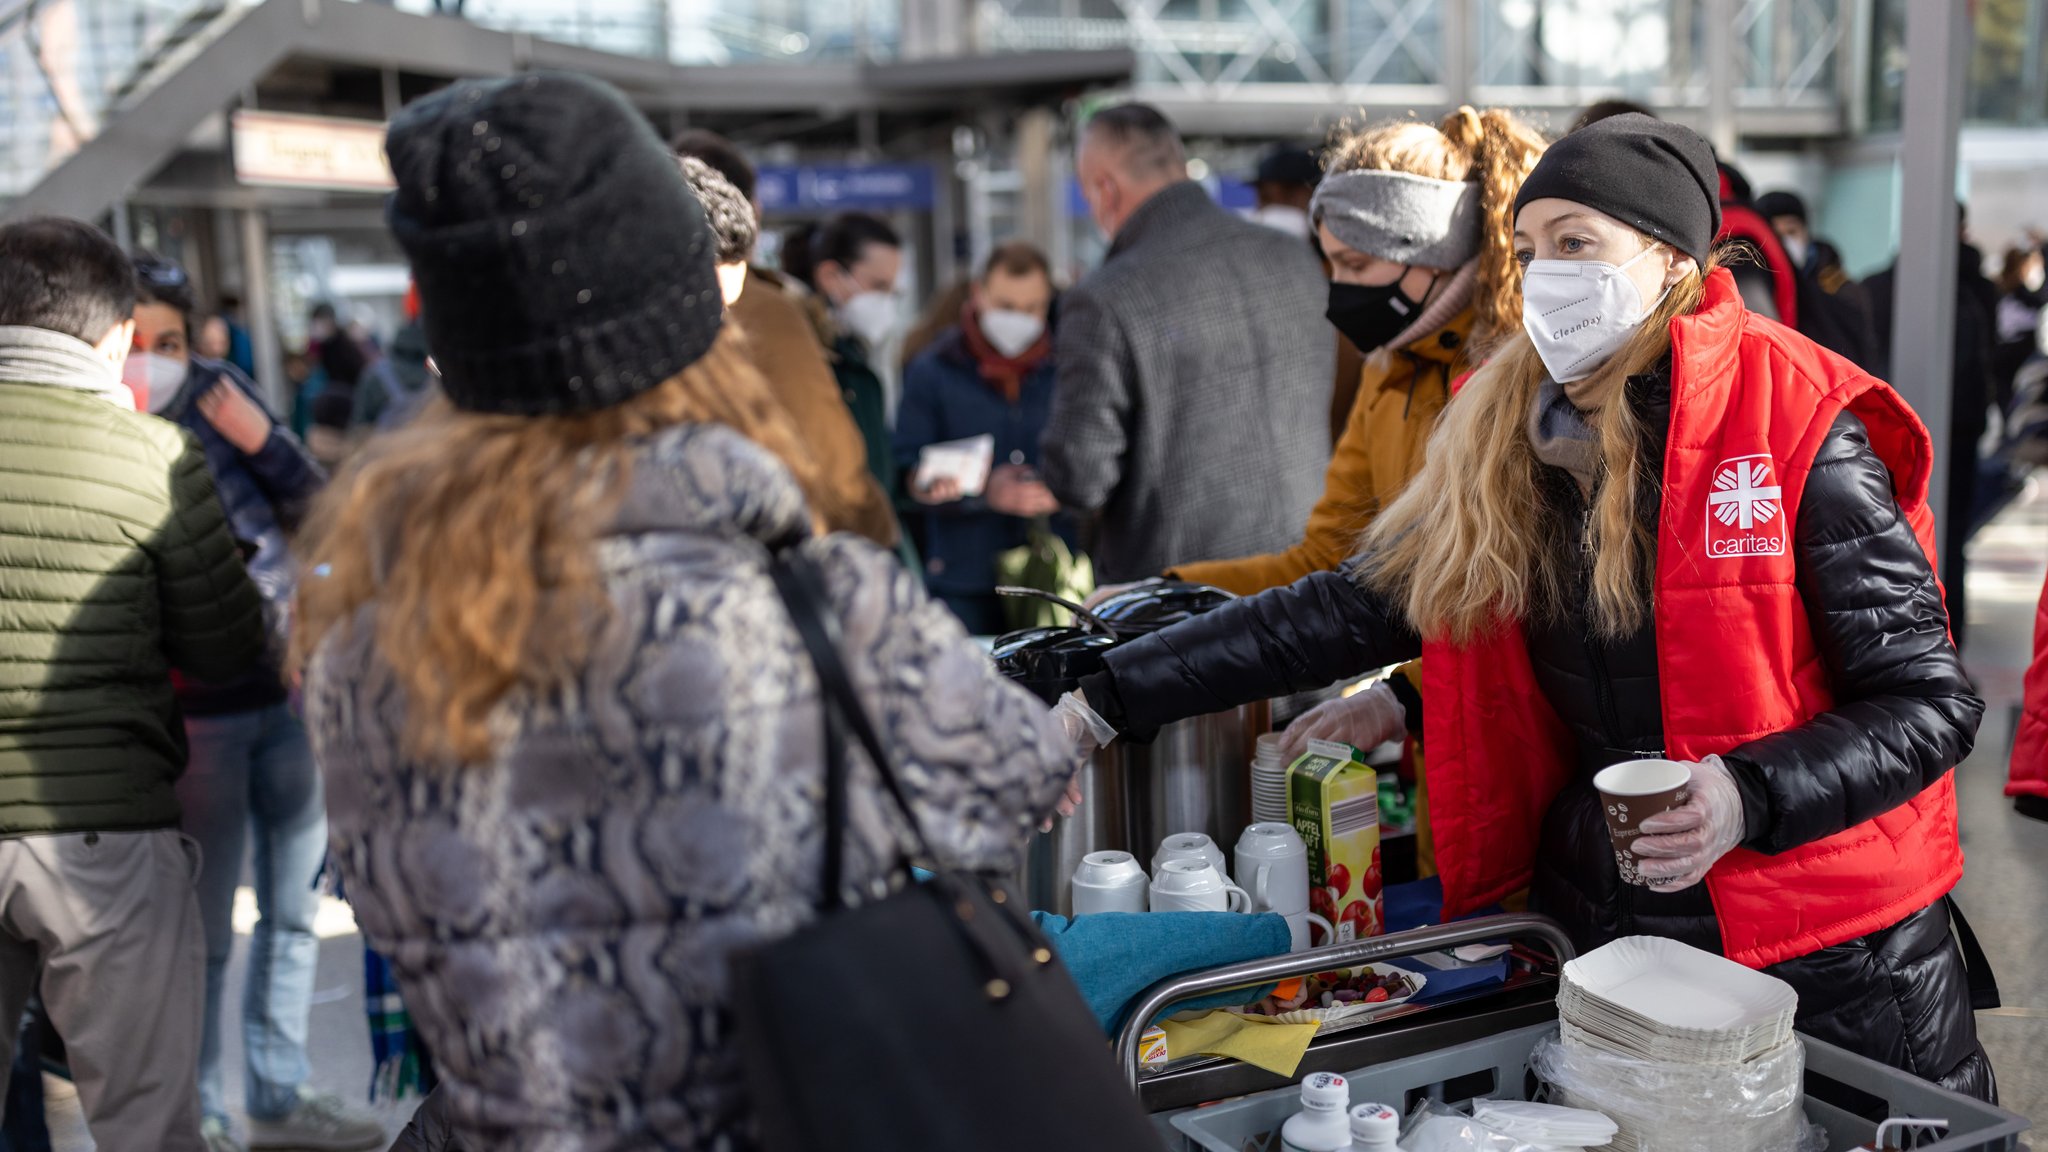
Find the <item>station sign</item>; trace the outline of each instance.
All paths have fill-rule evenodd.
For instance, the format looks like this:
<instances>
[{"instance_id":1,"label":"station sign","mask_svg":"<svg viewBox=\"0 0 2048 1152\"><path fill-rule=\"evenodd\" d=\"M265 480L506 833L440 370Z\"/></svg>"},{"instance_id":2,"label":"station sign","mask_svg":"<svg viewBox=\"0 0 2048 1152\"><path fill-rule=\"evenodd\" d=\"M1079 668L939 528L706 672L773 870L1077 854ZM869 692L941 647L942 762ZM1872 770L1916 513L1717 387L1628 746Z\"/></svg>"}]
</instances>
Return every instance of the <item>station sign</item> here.
<instances>
[{"instance_id":1,"label":"station sign","mask_svg":"<svg viewBox=\"0 0 2048 1152\"><path fill-rule=\"evenodd\" d=\"M756 196L763 213L826 212L845 210L886 211L930 211L935 199L933 168L925 164L851 165L762 166L757 173Z\"/></svg>"},{"instance_id":2,"label":"station sign","mask_svg":"<svg viewBox=\"0 0 2048 1152\"><path fill-rule=\"evenodd\" d=\"M386 126L380 122L247 110L232 114L232 152L236 177L242 184L255 186L387 193L396 186L383 148Z\"/></svg>"}]
</instances>

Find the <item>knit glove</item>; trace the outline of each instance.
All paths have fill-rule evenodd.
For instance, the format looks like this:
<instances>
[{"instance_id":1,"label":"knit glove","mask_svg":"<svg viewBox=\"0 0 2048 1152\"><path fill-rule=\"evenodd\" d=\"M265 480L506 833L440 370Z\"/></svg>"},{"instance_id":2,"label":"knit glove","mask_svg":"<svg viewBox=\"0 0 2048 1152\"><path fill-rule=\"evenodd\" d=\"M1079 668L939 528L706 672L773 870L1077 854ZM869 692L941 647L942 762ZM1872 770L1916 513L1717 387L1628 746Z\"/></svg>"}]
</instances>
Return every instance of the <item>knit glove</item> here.
<instances>
[{"instance_id":1,"label":"knit glove","mask_svg":"<svg viewBox=\"0 0 2048 1152\"><path fill-rule=\"evenodd\" d=\"M1324 740L1347 744L1365 751L1405 734L1407 722L1405 709L1388 684L1381 682L1346 697L1326 702L1296 718L1285 731L1281 754L1284 761L1290 763L1302 754L1311 740Z\"/></svg>"},{"instance_id":2,"label":"knit glove","mask_svg":"<svg viewBox=\"0 0 2048 1152\"><path fill-rule=\"evenodd\" d=\"M1688 803L1676 809L1644 819L1639 826L1642 834L1631 847L1648 887L1661 892L1679 892L1701 882L1718 860L1741 843L1744 833L1743 803L1734 777L1718 755L1709 755L1693 764Z\"/></svg>"}]
</instances>

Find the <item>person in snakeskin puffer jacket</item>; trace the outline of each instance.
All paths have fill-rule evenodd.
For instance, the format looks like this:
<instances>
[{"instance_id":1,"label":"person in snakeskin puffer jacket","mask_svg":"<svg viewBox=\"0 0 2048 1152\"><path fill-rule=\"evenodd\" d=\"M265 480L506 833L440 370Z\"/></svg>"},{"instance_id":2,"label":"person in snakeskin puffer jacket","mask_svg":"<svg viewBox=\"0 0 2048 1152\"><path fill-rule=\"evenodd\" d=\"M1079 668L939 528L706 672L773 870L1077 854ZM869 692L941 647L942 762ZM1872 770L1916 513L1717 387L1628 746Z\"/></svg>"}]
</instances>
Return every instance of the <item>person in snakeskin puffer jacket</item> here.
<instances>
[{"instance_id":1,"label":"person in snakeskin puffer jacket","mask_svg":"<svg viewBox=\"0 0 2048 1152\"><path fill-rule=\"evenodd\" d=\"M582 78L545 75L454 85L396 118L388 146L399 185L389 214L417 274L444 394L403 429L374 439L331 486L308 527L299 635L309 733L326 778L334 860L367 938L390 958L413 1021L435 1057L442 1085L401 1146L518 1152L743 1151L757 1144L727 1004L731 956L804 926L820 896L824 710L816 675L768 573L774 553L798 548L821 569L855 687L893 753L934 852L965 869L1006 870L1073 770L1056 727L1035 699L1007 682L889 552L853 535L816 536L817 475L722 313L704 215L646 124L615 92ZM871 892L895 871L903 830L870 764L853 758L848 884ZM467 159L478 138L497 158L481 167Z\"/></svg>"}]
</instances>

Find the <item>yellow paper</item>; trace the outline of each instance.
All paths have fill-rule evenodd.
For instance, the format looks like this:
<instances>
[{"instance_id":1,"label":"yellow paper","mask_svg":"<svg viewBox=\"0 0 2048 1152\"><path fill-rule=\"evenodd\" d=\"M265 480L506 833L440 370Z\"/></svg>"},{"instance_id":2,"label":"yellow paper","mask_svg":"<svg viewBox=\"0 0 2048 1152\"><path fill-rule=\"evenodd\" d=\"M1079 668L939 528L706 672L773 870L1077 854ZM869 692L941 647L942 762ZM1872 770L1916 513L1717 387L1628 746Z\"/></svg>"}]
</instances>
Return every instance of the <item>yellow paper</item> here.
<instances>
[{"instance_id":1,"label":"yellow paper","mask_svg":"<svg viewBox=\"0 0 2048 1152\"><path fill-rule=\"evenodd\" d=\"M1197 1053L1235 1059L1281 1076L1292 1077L1318 1030L1319 1024L1281 1024L1260 1017L1241 1015L1223 1009L1190 1019L1177 1018L1161 1021L1170 1051L1176 1055Z\"/></svg>"}]
</instances>

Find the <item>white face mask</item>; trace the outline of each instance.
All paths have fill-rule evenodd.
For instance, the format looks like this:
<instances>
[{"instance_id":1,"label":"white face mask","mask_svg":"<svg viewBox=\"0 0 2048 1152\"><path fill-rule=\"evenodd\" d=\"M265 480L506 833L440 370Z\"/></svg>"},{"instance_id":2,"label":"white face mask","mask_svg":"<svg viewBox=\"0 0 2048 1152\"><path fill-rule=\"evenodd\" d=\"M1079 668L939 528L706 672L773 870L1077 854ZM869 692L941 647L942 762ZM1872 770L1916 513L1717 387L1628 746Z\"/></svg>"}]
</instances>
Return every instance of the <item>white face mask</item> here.
<instances>
[{"instance_id":1,"label":"white face mask","mask_svg":"<svg viewBox=\"0 0 2048 1152\"><path fill-rule=\"evenodd\" d=\"M1034 314L1011 310L991 309L980 313L979 322L982 333L1003 356L1014 359L1036 343L1045 330L1045 320Z\"/></svg>"},{"instance_id":2,"label":"white face mask","mask_svg":"<svg viewBox=\"0 0 2048 1152\"><path fill-rule=\"evenodd\" d=\"M898 318L897 302L892 294L872 291L863 291L851 297L838 307L839 317L846 327L873 349L883 346L895 330Z\"/></svg>"},{"instance_id":3,"label":"white face mask","mask_svg":"<svg viewBox=\"0 0 2048 1152\"><path fill-rule=\"evenodd\" d=\"M1810 250L1810 242L1803 238L1786 238L1781 241L1788 256L1795 266L1801 268L1805 266Z\"/></svg>"},{"instance_id":4,"label":"white face mask","mask_svg":"<svg viewBox=\"0 0 2048 1152\"><path fill-rule=\"evenodd\" d=\"M189 369L188 362L182 359L149 352L131 352L123 367L123 382L142 397L148 412L155 414L167 409L181 390Z\"/></svg>"},{"instance_id":5,"label":"white face mask","mask_svg":"<svg viewBox=\"0 0 2048 1152\"><path fill-rule=\"evenodd\" d=\"M2023 275L2022 279L2025 286L2029 291L2039 291L2048 281L2048 267L2044 267L2044 263L2032 263Z\"/></svg>"},{"instance_id":6,"label":"white face mask","mask_svg":"<svg viewBox=\"0 0 2048 1152\"><path fill-rule=\"evenodd\" d=\"M1657 305L1644 306L1639 289L1624 270L1657 249L1653 245L1621 265L1598 261L1537 259L1525 266L1523 283L1523 325L1552 379L1559 384L1580 380L1592 374L1625 343Z\"/></svg>"},{"instance_id":7,"label":"white face mask","mask_svg":"<svg viewBox=\"0 0 2048 1152\"><path fill-rule=\"evenodd\" d=\"M1260 207L1252 213L1251 219L1255 222L1306 241L1311 237L1311 226L1308 213L1300 208L1277 204Z\"/></svg>"}]
</instances>

